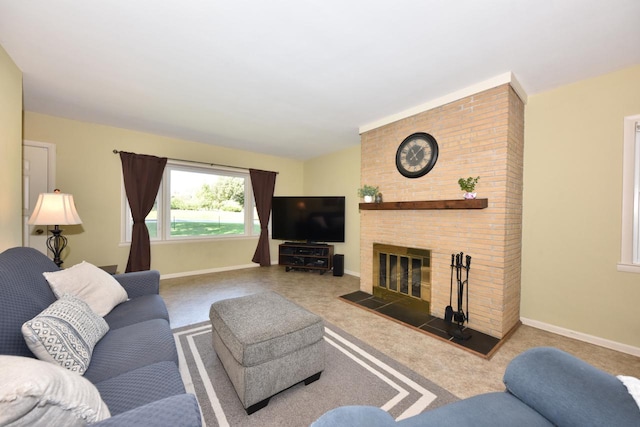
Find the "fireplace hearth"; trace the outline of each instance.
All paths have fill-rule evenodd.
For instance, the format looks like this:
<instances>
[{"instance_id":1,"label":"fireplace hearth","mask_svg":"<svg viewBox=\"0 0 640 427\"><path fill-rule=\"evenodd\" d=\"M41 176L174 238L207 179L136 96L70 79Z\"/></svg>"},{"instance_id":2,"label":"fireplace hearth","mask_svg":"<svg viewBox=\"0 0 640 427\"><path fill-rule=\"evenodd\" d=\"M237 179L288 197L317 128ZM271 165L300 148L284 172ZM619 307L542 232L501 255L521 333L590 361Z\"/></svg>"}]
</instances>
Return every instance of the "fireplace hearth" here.
<instances>
[{"instance_id":1,"label":"fireplace hearth","mask_svg":"<svg viewBox=\"0 0 640 427\"><path fill-rule=\"evenodd\" d=\"M453 337L449 334L451 325L444 320L412 307L407 307L404 301L391 302L361 291L356 291L339 297L344 301L420 332L440 340L445 341L465 350L489 360L507 338L499 339L464 326L466 332L473 335L473 339L464 340Z\"/></svg>"}]
</instances>

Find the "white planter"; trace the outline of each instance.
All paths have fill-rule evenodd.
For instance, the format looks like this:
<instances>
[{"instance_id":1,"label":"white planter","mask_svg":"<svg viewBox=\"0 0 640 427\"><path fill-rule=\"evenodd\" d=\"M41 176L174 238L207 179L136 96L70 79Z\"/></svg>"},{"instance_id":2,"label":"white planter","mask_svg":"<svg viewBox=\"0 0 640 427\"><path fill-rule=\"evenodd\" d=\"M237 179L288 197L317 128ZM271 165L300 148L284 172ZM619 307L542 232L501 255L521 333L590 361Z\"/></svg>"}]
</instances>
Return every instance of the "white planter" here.
<instances>
[{"instance_id":1,"label":"white planter","mask_svg":"<svg viewBox=\"0 0 640 427\"><path fill-rule=\"evenodd\" d=\"M472 192L465 192L463 197L465 198L463 199L475 199L477 195L477 193L476 192L470 193Z\"/></svg>"},{"instance_id":2,"label":"white planter","mask_svg":"<svg viewBox=\"0 0 640 427\"><path fill-rule=\"evenodd\" d=\"M373 196L366 195L365 197L364 195L364 202L369 203L371 203L373 200Z\"/></svg>"}]
</instances>

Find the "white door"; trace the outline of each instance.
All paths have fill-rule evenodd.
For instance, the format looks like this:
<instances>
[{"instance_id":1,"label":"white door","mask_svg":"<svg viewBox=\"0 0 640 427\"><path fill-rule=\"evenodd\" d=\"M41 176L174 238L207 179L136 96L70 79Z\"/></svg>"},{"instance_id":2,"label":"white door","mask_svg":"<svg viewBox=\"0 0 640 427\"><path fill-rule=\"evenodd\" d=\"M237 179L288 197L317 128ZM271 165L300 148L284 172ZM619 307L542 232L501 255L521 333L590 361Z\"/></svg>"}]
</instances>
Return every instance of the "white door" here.
<instances>
[{"instance_id":1,"label":"white door","mask_svg":"<svg viewBox=\"0 0 640 427\"><path fill-rule=\"evenodd\" d=\"M32 226L28 225L28 220L34 208L40 193L53 192L54 188L55 164L55 145L51 144L32 141L24 141L23 148L23 200L24 204L23 209L23 246L32 247L47 255L46 240L48 236L47 227L42 225L36 226Z\"/></svg>"}]
</instances>

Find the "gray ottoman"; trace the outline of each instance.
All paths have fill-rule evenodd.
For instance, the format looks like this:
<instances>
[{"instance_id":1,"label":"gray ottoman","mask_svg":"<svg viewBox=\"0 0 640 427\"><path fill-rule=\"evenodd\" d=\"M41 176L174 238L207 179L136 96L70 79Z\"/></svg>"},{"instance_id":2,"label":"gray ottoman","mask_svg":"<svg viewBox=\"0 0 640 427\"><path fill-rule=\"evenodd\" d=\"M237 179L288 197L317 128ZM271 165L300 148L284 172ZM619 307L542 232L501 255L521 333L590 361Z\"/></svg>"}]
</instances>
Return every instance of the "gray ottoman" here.
<instances>
[{"instance_id":1,"label":"gray ottoman","mask_svg":"<svg viewBox=\"0 0 640 427\"><path fill-rule=\"evenodd\" d=\"M270 397L302 381L307 385L319 378L324 368L325 360L323 339L324 329L322 318L273 292L266 292L219 301L212 304L210 310L210 318L212 325L213 346L233 385L246 411L250 414L268 405Z\"/></svg>"}]
</instances>

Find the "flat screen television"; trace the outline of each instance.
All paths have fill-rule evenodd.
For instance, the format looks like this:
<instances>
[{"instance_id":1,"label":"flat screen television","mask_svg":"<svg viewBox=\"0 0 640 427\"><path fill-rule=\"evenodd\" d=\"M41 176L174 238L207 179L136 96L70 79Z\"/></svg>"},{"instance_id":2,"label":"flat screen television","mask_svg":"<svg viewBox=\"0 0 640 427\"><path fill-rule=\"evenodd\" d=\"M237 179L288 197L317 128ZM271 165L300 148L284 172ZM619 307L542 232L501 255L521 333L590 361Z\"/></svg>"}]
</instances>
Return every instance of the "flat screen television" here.
<instances>
[{"instance_id":1,"label":"flat screen television","mask_svg":"<svg viewBox=\"0 0 640 427\"><path fill-rule=\"evenodd\" d=\"M305 241L311 243L336 242L344 242L345 236L345 197L335 196L275 196L272 200L272 239L295 241Z\"/></svg>"}]
</instances>

